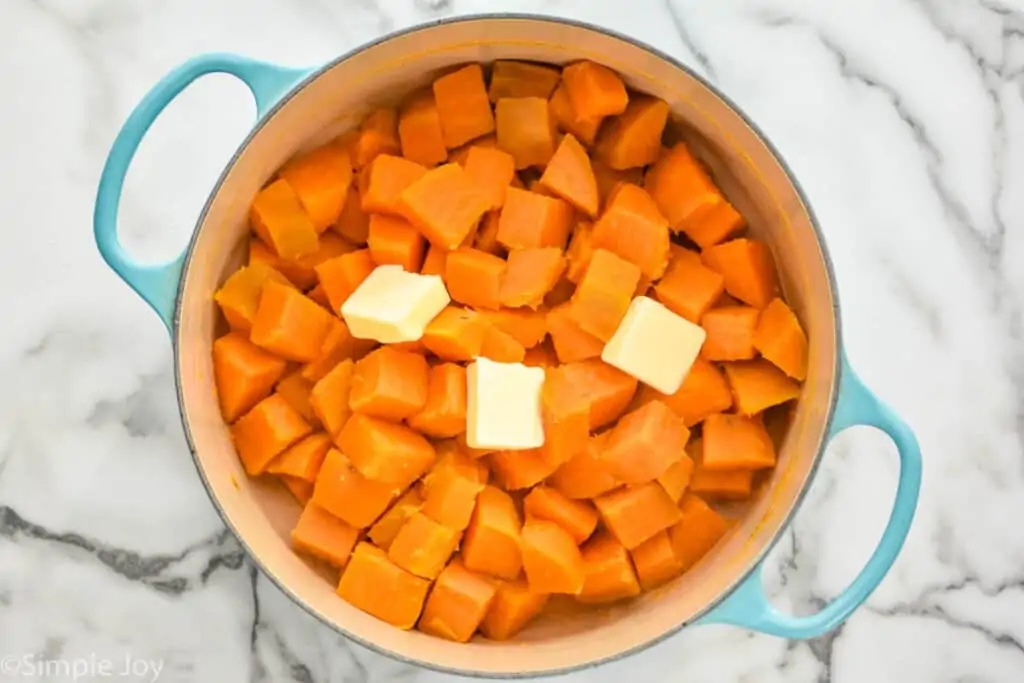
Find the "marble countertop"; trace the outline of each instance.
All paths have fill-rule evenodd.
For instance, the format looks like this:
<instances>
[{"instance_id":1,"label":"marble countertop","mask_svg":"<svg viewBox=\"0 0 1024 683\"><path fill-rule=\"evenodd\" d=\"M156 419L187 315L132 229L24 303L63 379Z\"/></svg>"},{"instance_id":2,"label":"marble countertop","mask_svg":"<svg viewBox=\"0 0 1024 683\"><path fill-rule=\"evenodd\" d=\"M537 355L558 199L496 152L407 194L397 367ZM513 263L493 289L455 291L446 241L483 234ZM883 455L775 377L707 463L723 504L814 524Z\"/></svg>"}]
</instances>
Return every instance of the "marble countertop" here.
<instances>
[{"instance_id":1,"label":"marble countertop","mask_svg":"<svg viewBox=\"0 0 1024 683\"><path fill-rule=\"evenodd\" d=\"M915 427L925 454L924 482L915 526L893 570L864 606L830 636L792 643L727 627L693 628L636 657L566 678L576 681L808 682L1017 682L1024 677L1024 313L1024 10L1019 0L630 0L505 0L501 8L585 19L636 36L684 60L720 86L758 121L800 177L822 224L838 272L846 347L862 378ZM163 681L441 681L448 677L395 663L352 645L295 607L252 567L209 503L188 455L175 406L170 346L159 320L103 264L92 241L91 210L100 169L116 130L146 90L176 63L203 51L233 51L287 64L311 66L395 28L446 16L495 9L488 0L179 0L171 4L128 0L4 0L0 5L0 180L0 300L6 312L0 346L0 680L72 680L74 671L41 671L40 661L110 661L107 675L95 664L78 680L103 680L128 668L126 679ZM897 465L890 442L871 430L854 430L833 441L805 507L767 562L767 588L780 606L805 613L839 592L857 572L880 535L893 496ZM156 124L129 175L120 228L131 251L153 260L173 254L183 245L215 177L251 123L254 107L243 87L222 76L197 82Z\"/></svg>"}]
</instances>

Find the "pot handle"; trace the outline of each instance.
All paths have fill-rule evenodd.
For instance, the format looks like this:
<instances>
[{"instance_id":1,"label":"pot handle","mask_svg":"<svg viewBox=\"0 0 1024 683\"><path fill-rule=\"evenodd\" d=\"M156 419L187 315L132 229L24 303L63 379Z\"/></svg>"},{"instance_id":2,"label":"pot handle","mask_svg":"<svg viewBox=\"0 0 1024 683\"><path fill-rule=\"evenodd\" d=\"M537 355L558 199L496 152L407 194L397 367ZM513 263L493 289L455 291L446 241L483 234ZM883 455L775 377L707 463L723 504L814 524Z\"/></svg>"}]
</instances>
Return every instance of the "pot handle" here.
<instances>
[{"instance_id":1,"label":"pot handle","mask_svg":"<svg viewBox=\"0 0 1024 683\"><path fill-rule=\"evenodd\" d=\"M248 87L254 98L259 119L299 80L309 73L309 69L295 69L266 63L231 54L209 54L196 57L180 65L165 76L147 93L127 119L114 141L101 175L94 211L94 233L99 251L108 265L155 310L171 333L173 326L174 309L178 285L184 263L185 250L167 263L145 264L135 261L125 252L117 236L118 210L125 176L139 144L154 121L167 105L191 83L201 76L213 73L225 73L236 77Z\"/></svg>"},{"instance_id":2,"label":"pot handle","mask_svg":"<svg viewBox=\"0 0 1024 683\"><path fill-rule=\"evenodd\" d=\"M867 425L880 429L889 435L896 445L900 461L898 485L891 515L878 545L865 566L849 586L816 614L805 616L794 616L782 613L771 605L764 592L761 579L762 563L758 565L725 600L700 619L697 623L726 623L777 636L794 639L814 638L830 631L847 619L868 597L887 573L902 548L914 515L920 489L922 466L920 449L915 436L906 423L872 393L859 379L850 367L844 352L842 359L840 387L829 439L850 426Z\"/></svg>"}]
</instances>

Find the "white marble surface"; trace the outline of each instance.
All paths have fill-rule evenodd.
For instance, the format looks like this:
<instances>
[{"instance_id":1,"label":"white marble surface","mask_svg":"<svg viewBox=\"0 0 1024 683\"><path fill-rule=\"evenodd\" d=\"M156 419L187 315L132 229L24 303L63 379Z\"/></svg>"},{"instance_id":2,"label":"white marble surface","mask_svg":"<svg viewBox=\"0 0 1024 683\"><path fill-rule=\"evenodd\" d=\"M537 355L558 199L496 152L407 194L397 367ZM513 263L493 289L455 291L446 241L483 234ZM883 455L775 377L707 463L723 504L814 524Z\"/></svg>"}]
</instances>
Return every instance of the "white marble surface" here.
<instances>
[{"instance_id":1,"label":"white marble surface","mask_svg":"<svg viewBox=\"0 0 1024 683\"><path fill-rule=\"evenodd\" d=\"M925 477L916 524L892 572L863 608L832 635L809 643L791 643L726 627L696 627L630 660L572 676L576 681L815 682L1015 682L1024 679L1024 192L1024 5L1018 0L629 0L177 0L3 0L0 4L0 311L0 379L0 658L109 661L117 674L128 657L139 675L123 680L153 680L149 659L164 662L159 681L440 681L445 676L405 667L348 644L293 606L248 563L208 502L188 456L174 401L170 348L160 322L103 264L92 242L91 213L95 185L109 144L127 113L154 81L183 59L204 51L236 51L288 64L313 65L389 30L443 16L500 8L583 18L637 36L693 65L731 95L763 126L802 180L823 225L839 276L847 349L863 378L916 428L925 454ZM887 440L863 429L836 439L796 524L768 560L768 588L781 606L805 612L842 589L873 548L888 512L897 467ZM252 106L241 85L213 76L190 89L155 126L130 174L120 228L129 247L148 258L168 257L183 244L211 184L252 119ZM0 680L71 680L73 672L25 668L0 672ZM80 680L107 680L95 664Z\"/></svg>"}]
</instances>

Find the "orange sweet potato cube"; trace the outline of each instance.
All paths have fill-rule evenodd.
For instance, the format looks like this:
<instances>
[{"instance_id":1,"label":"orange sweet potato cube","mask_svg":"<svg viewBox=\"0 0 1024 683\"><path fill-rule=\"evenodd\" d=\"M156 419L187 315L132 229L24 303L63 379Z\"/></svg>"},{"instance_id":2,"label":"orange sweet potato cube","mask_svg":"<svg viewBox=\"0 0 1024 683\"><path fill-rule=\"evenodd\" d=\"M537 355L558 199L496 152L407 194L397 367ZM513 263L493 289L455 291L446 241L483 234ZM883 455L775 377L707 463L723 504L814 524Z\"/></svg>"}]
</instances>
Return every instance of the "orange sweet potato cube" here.
<instances>
[{"instance_id":1,"label":"orange sweet potato cube","mask_svg":"<svg viewBox=\"0 0 1024 683\"><path fill-rule=\"evenodd\" d=\"M689 437L689 431L680 418L661 401L654 400L623 416L613 428L608 441L601 456L611 474L619 480L627 484L642 484L652 481L664 473L685 454L685 446Z\"/></svg>"},{"instance_id":2,"label":"orange sweet potato cube","mask_svg":"<svg viewBox=\"0 0 1024 683\"><path fill-rule=\"evenodd\" d=\"M362 123L351 148L351 157L353 165L357 170L368 166L380 154L397 155L400 151L400 143L397 130L398 117L396 110L389 108L380 108L368 114Z\"/></svg>"},{"instance_id":3,"label":"orange sweet potato cube","mask_svg":"<svg viewBox=\"0 0 1024 683\"><path fill-rule=\"evenodd\" d=\"M685 571L691 567L710 550L725 534L728 529L728 522L697 495L685 495L679 506L680 520L669 529L669 538L676 556Z\"/></svg>"},{"instance_id":4,"label":"orange sweet potato cube","mask_svg":"<svg viewBox=\"0 0 1024 683\"><path fill-rule=\"evenodd\" d=\"M597 497L594 502L606 527L627 549L632 550L659 532L677 523L682 516L679 509L658 482L650 482L639 486L622 488Z\"/></svg>"},{"instance_id":5,"label":"orange sweet potato cube","mask_svg":"<svg viewBox=\"0 0 1024 683\"><path fill-rule=\"evenodd\" d=\"M486 486L478 495L475 508L461 545L461 555L466 568L482 574L512 580L519 575L522 565L522 558L520 550L521 522L513 500L507 493L493 486Z\"/></svg>"},{"instance_id":6,"label":"orange sweet potato cube","mask_svg":"<svg viewBox=\"0 0 1024 683\"><path fill-rule=\"evenodd\" d=\"M418 431L435 438L450 438L464 432L466 428L467 394L466 371L464 367L453 363L441 363L430 368L428 378L427 399L422 409L407 419L408 424Z\"/></svg>"},{"instance_id":7,"label":"orange sweet potato cube","mask_svg":"<svg viewBox=\"0 0 1024 683\"><path fill-rule=\"evenodd\" d=\"M418 625L419 630L439 637L458 642L468 642L485 617L496 592L495 582L491 579L469 571L456 559L440 573L428 598Z\"/></svg>"},{"instance_id":8,"label":"orange sweet potato cube","mask_svg":"<svg viewBox=\"0 0 1024 683\"><path fill-rule=\"evenodd\" d=\"M419 617L430 586L430 582L407 572L390 561L384 551L366 542L357 545L341 577L337 590L340 596L355 607L399 628L407 630L414 627Z\"/></svg>"},{"instance_id":9,"label":"orange sweet potato cube","mask_svg":"<svg viewBox=\"0 0 1024 683\"><path fill-rule=\"evenodd\" d=\"M317 231L321 233L334 224L342 210L347 198L352 179L352 168L348 153L344 147L334 142L317 148L303 154L290 161L280 170L279 175L289 183Z\"/></svg>"},{"instance_id":10,"label":"orange sweet potato cube","mask_svg":"<svg viewBox=\"0 0 1024 683\"><path fill-rule=\"evenodd\" d=\"M709 416L703 423L701 460L702 469L713 470L767 469L774 466L776 461L775 449L770 436L759 418L724 413Z\"/></svg>"},{"instance_id":11,"label":"orange sweet potato cube","mask_svg":"<svg viewBox=\"0 0 1024 683\"><path fill-rule=\"evenodd\" d=\"M579 546L592 535L598 524L598 514L590 503L568 498L554 488L541 485L531 490L524 500L524 509L526 516L556 523L570 534Z\"/></svg>"},{"instance_id":12,"label":"orange sweet potato cube","mask_svg":"<svg viewBox=\"0 0 1024 683\"><path fill-rule=\"evenodd\" d=\"M500 212L497 231L497 240L508 249L520 249L546 247L564 248L572 225L573 208L563 200L512 187L506 193L505 203Z\"/></svg>"},{"instance_id":13,"label":"orange sweet potato cube","mask_svg":"<svg viewBox=\"0 0 1024 683\"><path fill-rule=\"evenodd\" d=\"M488 200L490 209L500 209L504 202L507 190L515 176L515 159L508 153L495 147L488 147L476 145L470 145L464 166L466 173L476 182L482 193Z\"/></svg>"},{"instance_id":14,"label":"orange sweet potato cube","mask_svg":"<svg viewBox=\"0 0 1024 683\"><path fill-rule=\"evenodd\" d=\"M445 271L443 278L452 299L460 303L478 308L497 309L501 306L500 294L501 286L507 267L506 260L474 248L460 247L449 253L446 260Z\"/></svg>"},{"instance_id":15,"label":"orange sweet potato cube","mask_svg":"<svg viewBox=\"0 0 1024 683\"><path fill-rule=\"evenodd\" d=\"M641 586L645 591L653 589L680 575L683 571L683 565L675 553L667 531L661 531L631 551L632 560Z\"/></svg>"},{"instance_id":16,"label":"orange sweet potato cube","mask_svg":"<svg viewBox=\"0 0 1024 683\"><path fill-rule=\"evenodd\" d=\"M426 251L426 243L420 231L404 218L382 214L370 215L368 235L368 249L376 265L398 265L408 272L419 273Z\"/></svg>"},{"instance_id":17,"label":"orange sweet potato cube","mask_svg":"<svg viewBox=\"0 0 1024 683\"><path fill-rule=\"evenodd\" d=\"M571 319L584 331L605 342L610 340L629 307L642 274L637 266L604 249L596 249L586 271L570 301L568 312Z\"/></svg>"},{"instance_id":18,"label":"orange sweet potato cube","mask_svg":"<svg viewBox=\"0 0 1024 683\"><path fill-rule=\"evenodd\" d=\"M381 154L374 159L361 176L362 184L361 209L367 213L385 213L402 216L400 197L405 190L427 173L427 168L413 161L388 154Z\"/></svg>"},{"instance_id":19,"label":"orange sweet potato cube","mask_svg":"<svg viewBox=\"0 0 1024 683\"><path fill-rule=\"evenodd\" d=\"M218 338L213 345L213 365L215 382L222 415L227 423L233 422L270 394L275 384L285 371L287 366L286 361L271 354L254 345L242 333L234 332Z\"/></svg>"},{"instance_id":20,"label":"orange sweet potato cube","mask_svg":"<svg viewBox=\"0 0 1024 683\"><path fill-rule=\"evenodd\" d=\"M350 416L349 400L354 366L352 359L347 359L340 362L329 372L315 384L310 396L310 404L321 423L332 436L336 437Z\"/></svg>"},{"instance_id":21,"label":"orange sweet potato cube","mask_svg":"<svg viewBox=\"0 0 1024 683\"><path fill-rule=\"evenodd\" d=\"M424 474L435 463L436 455L434 447L421 435L408 427L356 412L349 419L338 436L338 444L358 471L367 479L387 485L394 489L405 489Z\"/></svg>"},{"instance_id":22,"label":"orange sweet potato cube","mask_svg":"<svg viewBox=\"0 0 1024 683\"><path fill-rule=\"evenodd\" d=\"M395 496L393 487L367 480L353 468L350 461L338 449L332 449L327 452L314 486L312 501L336 517L356 528L362 529L371 526L385 511Z\"/></svg>"},{"instance_id":23,"label":"orange sweet potato cube","mask_svg":"<svg viewBox=\"0 0 1024 683\"><path fill-rule=\"evenodd\" d=\"M753 339L754 345L761 355L795 380L802 381L806 378L808 359L808 345L807 338L795 314L781 299L777 298L772 300L760 315Z\"/></svg>"},{"instance_id":24,"label":"orange sweet potato cube","mask_svg":"<svg viewBox=\"0 0 1024 683\"><path fill-rule=\"evenodd\" d=\"M739 238L706 248L701 255L703 261L708 267L723 275L725 291L737 299L758 309L763 309L772 301L778 288L777 276L772 255L767 245L761 241L745 238Z\"/></svg>"},{"instance_id":25,"label":"orange sweet potato cube","mask_svg":"<svg viewBox=\"0 0 1024 683\"><path fill-rule=\"evenodd\" d=\"M253 200L250 211L250 219L254 232L283 259L295 259L315 252L318 247L318 233L314 224L306 213L294 191L287 181L280 179L263 188Z\"/></svg>"},{"instance_id":26,"label":"orange sweet potato cube","mask_svg":"<svg viewBox=\"0 0 1024 683\"><path fill-rule=\"evenodd\" d=\"M376 266L374 259L369 249L362 249L330 259L315 267L316 274L327 297L331 308L335 313L340 315L340 309L347 299L370 274Z\"/></svg>"},{"instance_id":27,"label":"orange sweet potato cube","mask_svg":"<svg viewBox=\"0 0 1024 683\"><path fill-rule=\"evenodd\" d=\"M642 275L653 280L661 278L669 262L669 230L667 221L661 214L652 198L644 189L629 183L623 183L613 193L604 211L593 227L591 246L594 250L605 249L638 267Z\"/></svg>"},{"instance_id":28,"label":"orange sweet potato cube","mask_svg":"<svg viewBox=\"0 0 1024 683\"><path fill-rule=\"evenodd\" d=\"M440 119L432 92L427 91L415 95L402 110L399 117L397 129L403 157L427 167L444 162L448 156L441 128Z\"/></svg>"},{"instance_id":29,"label":"orange sweet potato cube","mask_svg":"<svg viewBox=\"0 0 1024 683\"><path fill-rule=\"evenodd\" d=\"M585 566L580 551L571 535L557 524L544 520L528 518L522 528L521 546L523 567L531 590L544 593L578 595L585 584Z\"/></svg>"},{"instance_id":30,"label":"orange sweet potato cube","mask_svg":"<svg viewBox=\"0 0 1024 683\"><path fill-rule=\"evenodd\" d=\"M598 338L582 329L570 316L568 303L552 307L547 313L546 320L547 330L550 335L558 360L563 363L570 363L600 356L605 344Z\"/></svg>"},{"instance_id":31,"label":"orange sweet potato cube","mask_svg":"<svg viewBox=\"0 0 1024 683\"><path fill-rule=\"evenodd\" d=\"M489 458L491 471L504 488L511 491L527 489L537 484L548 477L557 469L557 465L548 462L542 454L542 447L526 450L498 451L491 454Z\"/></svg>"},{"instance_id":32,"label":"orange sweet potato cube","mask_svg":"<svg viewBox=\"0 0 1024 683\"><path fill-rule=\"evenodd\" d=\"M298 551L307 553L337 567L344 567L359 539L360 531L332 515L311 501L306 505L291 533L292 546Z\"/></svg>"},{"instance_id":33,"label":"orange sweet potato cube","mask_svg":"<svg viewBox=\"0 0 1024 683\"><path fill-rule=\"evenodd\" d=\"M549 484L570 499L590 499L613 490L621 484L608 472L606 465L600 456L610 432L606 431L592 436L587 440L586 447L559 468L549 479Z\"/></svg>"},{"instance_id":34,"label":"orange sweet potato cube","mask_svg":"<svg viewBox=\"0 0 1024 683\"><path fill-rule=\"evenodd\" d=\"M214 295L214 299L219 306L230 327L234 330L249 332L255 316L265 283L271 281L290 286L289 280L282 274L265 263L254 263L248 266L244 266L231 275Z\"/></svg>"},{"instance_id":35,"label":"orange sweet potato cube","mask_svg":"<svg viewBox=\"0 0 1024 683\"><path fill-rule=\"evenodd\" d=\"M515 60L496 60L492 65L490 84L488 91L490 102L496 102L502 98L515 97L549 97L560 80L560 72L557 68L547 65Z\"/></svg>"},{"instance_id":36,"label":"orange sweet potato cube","mask_svg":"<svg viewBox=\"0 0 1024 683\"><path fill-rule=\"evenodd\" d=\"M522 169L534 166L544 167L554 155L556 146L555 131L555 124L546 98L536 97L504 98L496 103L495 112L497 143L499 148L512 155L515 160L515 169Z\"/></svg>"},{"instance_id":37,"label":"orange sweet potato cube","mask_svg":"<svg viewBox=\"0 0 1024 683\"><path fill-rule=\"evenodd\" d=\"M669 108L667 103L657 98L645 96L637 96L631 98L624 112L615 118L601 132L595 147L595 155L610 168L618 170L643 167L655 162L658 157L663 133L668 120Z\"/></svg>"},{"instance_id":38,"label":"orange sweet potato cube","mask_svg":"<svg viewBox=\"0 0 1024 683\"><path fill-rule=\"evenodd\" d=\"M428 363L422 355L409 351L400 351L387 344L371 352L355 364L349 395L349 407L354 412L394 421L400 421L422 410L426 403L428 391Z\"/></svg>"},{"instance_id":39,"label":"orange sweet potato cube","mask_svg":"<svg viewBox=\"0 0 1024 683\"><path fill-rule=\"evenodd\" d=\"M553 247L513 250L507 258L507 267L500 284L500 305L511 308L528 307L538 309L544 301L545 296L555 287L565 269L566 262L561 249Z\"/></svg>"},{"instance_id":40,"label":"orange sweet potato cube","mask_svg":"<svg viewBox=\"0 0 1024 683\"><path fill-rule=\"evenodd\" d=\"M629 99L623 82L616 72L603 65L584 60L567 66L563 69L562 78L574 111L580 117L592 119L621 114L626 109Z\"/></svg>"},{"instance_id":41,"label":"orange sweet potato cube","mask_svg":"<svg viewBox=\"0 0 1024 683\"><path fill-rule=\"evenodd\" d=\"M402 191L399 204L402 214L412 222L431 243L449 250L456 248L470 235L481 218L491 207L491 200L470 174L456 163L449 163L426 172Z\"/></svg>"},{"instance_id":42,"label":"orange sweet potato cube","mask_svg":"<svg viewBox=\"0 0 1024 683\"><path fill-rule=\"evenodd\" d=\"M659 301L672 311L693 323L698 324L703 316L720 297L724 289L722 275L703 265L699 255L686 249L680 249L675 252L664 276L655 286L655 292Z\"/></svg>"},{"instance_id":43,"label":"orange sweet potato cube","mask_svg":"<svg viewBox=\"0 0 1024 683\"><path fill-rule=\"evenodd\" d=\"M441 359L453 361L469 361L480 355L488 321L475 311L456 306L448 306L427 325L421 340L424 346Z\"/></svg>"},{"instance_id":44,"label":"orange sweet potato cube","mask_svg":"<svg viewBox=\"0 0 1024 683\"><path fill-rule=\"evenodd\" d=\"M644 185L675 232L686 229L686 225L695 217L717 205L723 201L719 191L702 166L691 153L684 143L677 143L665 154L660 157L646 173ZM698 242L698 245L704 247L710 245Z\"/></svg>"},{"instance_id":45,"label":"orange sweet potato cube","mask_svg":"<svg viewBox=\"0 0 1024 683\"><path fill-rule=\"evenodd\" d=\"M413 487L394 503L373 525L366 534L370 540L378 547L386 551L389 549L399 531L411 515L422 507L423 499L417 487Z\"/></svg>"},{"instance_id":46,"label":"orange sweet potato cube","mask_svg":"<svg viewBox=\"0 0 1024 683\"><path fill-rule=\"evenodd\" d=\"M293 287L269 281L264 288L250 334L250 340L259 347L286 359L301 362L309 362L316 358L326 337L331 330L333 321L331 314Z\"/></svg>"},{"instance_id":47,"label":"orange sweet potato cube","mask_svg":"<svg viewBox=\"0 0 1024 683\"><path fill-rule=\"evenodd\" d=\"M585 578L583 586L578 596L580 602L591 604L609 603L637 596L641 589L629 553L615 537L608 533L602 532L582 547L581 552L584 565Z\"/></svg>"},{"instance_id":48,"label":"orange sweet potato cube","mask_svg":"<svg viewBox=\"0 0 1024 683\"><path fill-rule=\"evenodd\" d=\"M800 393L800 385L775 365L764 359L750 361L741 361L722 364L732 394L734 398L737 412L743 415L756 415L773 406L782 404L796 399Z\"/></svg>"},{"instance_id":49,"label":"orange sweet potato cube","mask_svg":"<svg viewBox=\"0 0 1024 683\"><path fill-rule=\"evenodd\" d=\"M262 473L273 458L282 452L291 445L312 432L312 427L280 395L274 394L259 402L247 413L237 420L231 428L231 433L239 456L248 474L254 476Z\"/></svg>"},{"instance_id":50,"label":"orange sweet potato cube","mask_svg":"<svg viewBox=\"0 0 1024 683\"><path fill-rule=\"evenodd\" d=\"M412 513L399 530L388 550L388 558L398 566L417 576L430 579L436 578L454 552L459 542L459 532L434 521L419 511Z\"/></svg>"},{"instance_id":51,"label":"orange sweet potato cube","mask_svg":"<svg viewBox=\"0 0 1024 683\"><path fill-rule=\"evenodd\" d=\"M327 452L332 448L331 436L325 432L316 432L296 442L271 461L266 470L268 473L303 480L310 483L314 482Z\"/></svg>"},{"instance_id":52,"label":"orange sweet potato cube","mask_svg":"<svg viewBox=\"0 0 1024 683\"><path fill-rule=\"evenodd\" d=\"M543 458L549 463L555 466L560 466L586 448L589 435L590 399L578 390L570 375L561 368L553 368L546 373L541 399L541 411L545 440L541 449Z\"/></svg>"},{"instance_id":53,"label":"orange sweet potato cube","mask_svg":"<svg viewBox=\"0 0 1024 683\"><path fill-rule=\"evenodd\" d=\"M482 67L478 64L469 64L434 81L433 88L437 108L446 145L450 149L458 147L474 139L495 131L495 124L484 80Z\"/></svg>"},{"instance_id":54,"label":"orange sweet potato cube","mask_svg":"<svg viewBox=\"0 0 1024 683\"><path fill-rule=\"evenodd\" d=\"M506 640L515 635L542 611L548 600L548 594L532 591L525 579L517 579L513 581L497 581L496 592L486 616L480 626L481 632L492 640Z\"/></svg>"}]
</instances>

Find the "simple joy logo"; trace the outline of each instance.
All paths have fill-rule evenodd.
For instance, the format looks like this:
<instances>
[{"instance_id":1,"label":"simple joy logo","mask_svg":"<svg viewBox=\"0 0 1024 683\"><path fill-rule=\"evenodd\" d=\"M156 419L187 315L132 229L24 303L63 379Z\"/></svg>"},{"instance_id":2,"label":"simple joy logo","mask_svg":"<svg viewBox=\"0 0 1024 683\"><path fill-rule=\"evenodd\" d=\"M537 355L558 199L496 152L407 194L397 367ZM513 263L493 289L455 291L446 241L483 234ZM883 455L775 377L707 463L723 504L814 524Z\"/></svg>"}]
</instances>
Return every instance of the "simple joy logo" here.
<instances>
[{"instance_id":1,"label":"simple joy logo","mask_svg":"<svg viewBox=\"0 0 1024 683\"><path fill-rule=\"evenodd\" d=\"M126 679L156 683L164 669L164 661L156 659L148 659L138 658L128 655L118 659L101 657L94 654L83 657L63 657L59 658L45 657L39 654L0 656L0 681L12 681L18 679L37 679L51 681L71 681L88 680L93 681L106 678L115 679Z\"/></svg>"}]
</instances>

